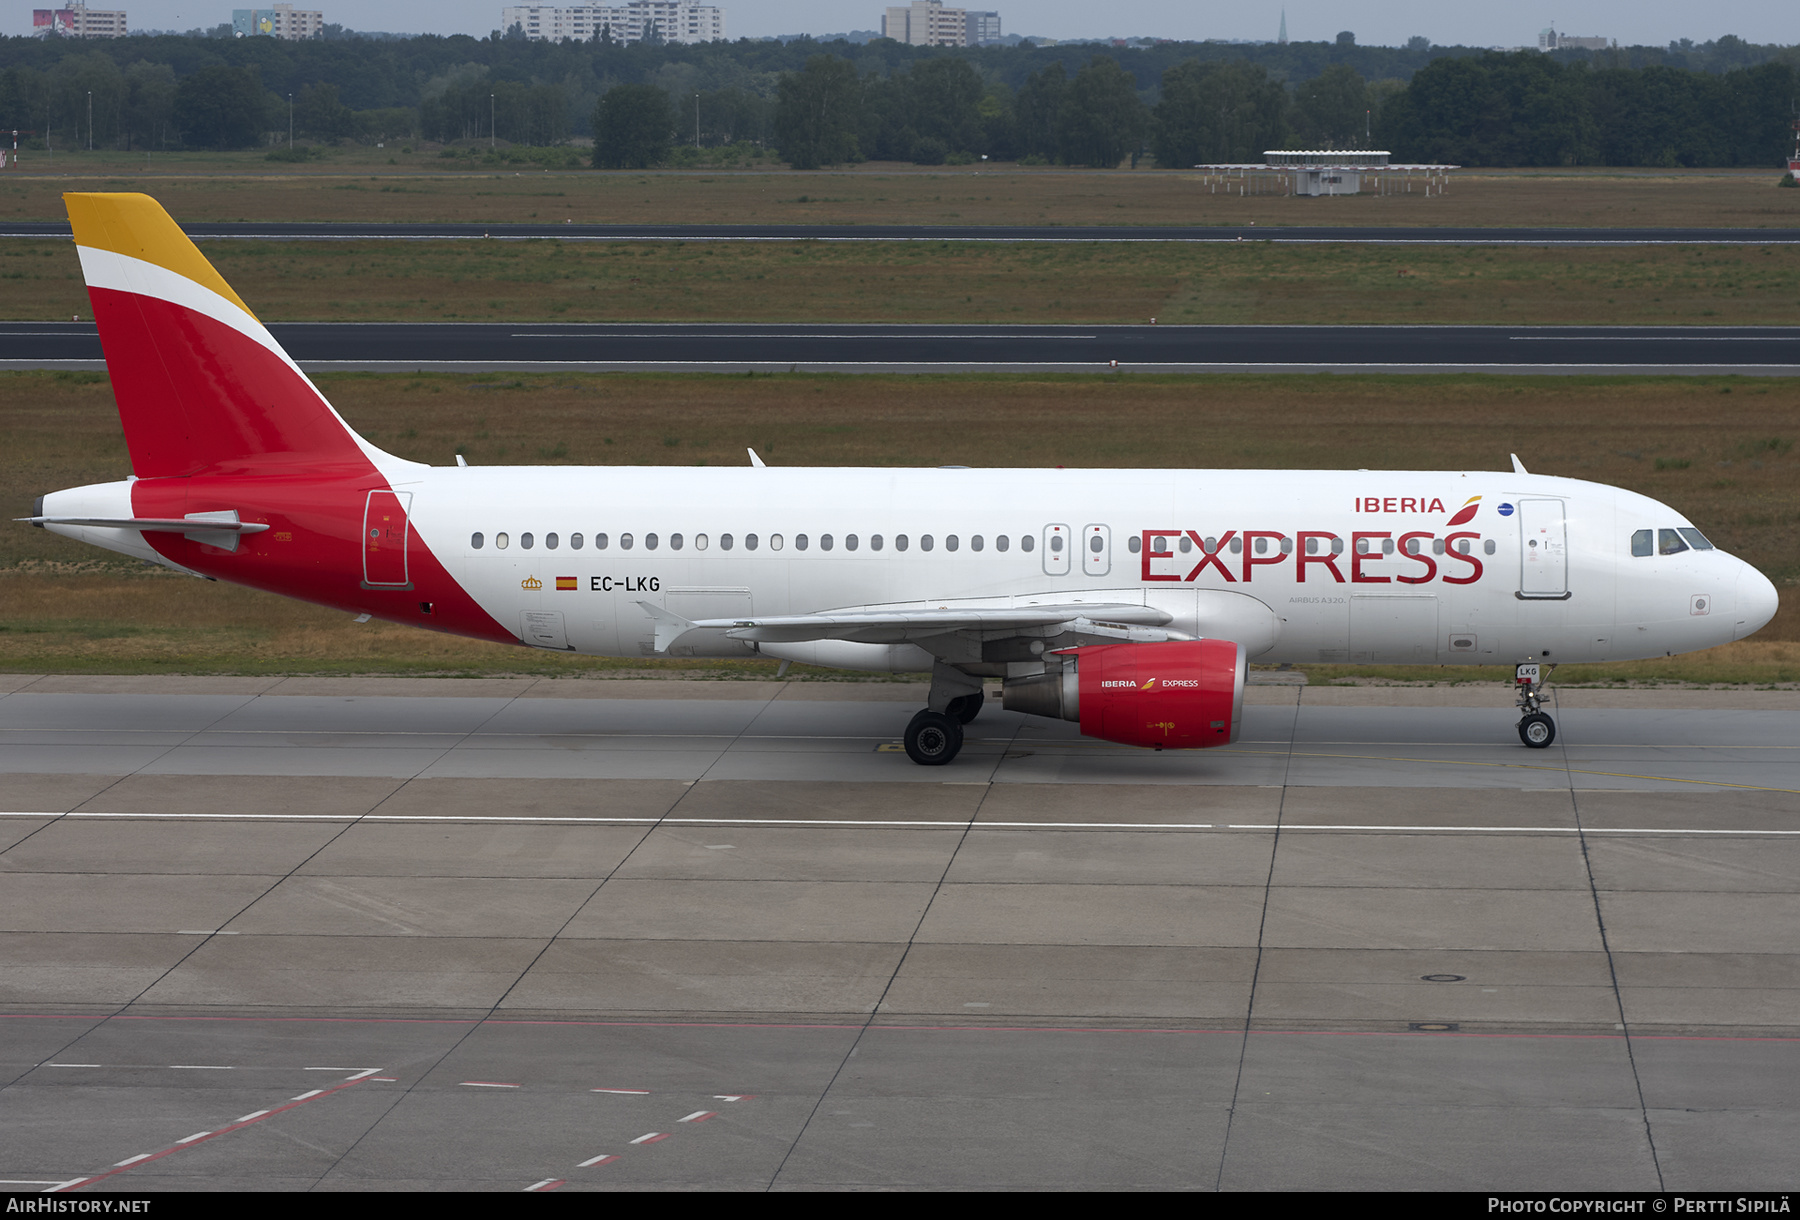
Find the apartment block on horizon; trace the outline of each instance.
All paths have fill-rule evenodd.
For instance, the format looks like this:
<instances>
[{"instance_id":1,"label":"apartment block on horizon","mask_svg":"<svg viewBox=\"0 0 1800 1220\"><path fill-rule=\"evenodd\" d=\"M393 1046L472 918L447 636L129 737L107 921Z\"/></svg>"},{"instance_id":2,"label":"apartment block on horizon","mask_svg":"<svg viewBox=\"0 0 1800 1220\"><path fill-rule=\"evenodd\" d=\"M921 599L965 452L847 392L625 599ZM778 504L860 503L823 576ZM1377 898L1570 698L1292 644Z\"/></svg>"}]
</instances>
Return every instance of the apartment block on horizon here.
<instances>
[{"instance_id":1,"label":"apartment block on horizon","mask_svg":"<svg viewBox=\"0 0 1800 1220\"><path fill-rule=\"evenodd\" d=\"M277 3L266 9L251 9L233 10L232 24L235 37L268 36L288 40L310 39L322 35L323 16L321 11L297 10L289 3Z\"/></svg>"},{"instance_id":2,"label":"apartment block on horizon","mask_svg":"<svg viewBox=\"0 0 1800 1220\"><path fill-rule=\"evenodd\" d=\"M892 6L885 9L882 20L882 36L910 45L955 47L984 45L1001 39L1001 20L998 11L980 11L947 7L939 0L912 0L909 6Z\"/></svg>"},{"instance_id":3,"label":"apartment block on horizon","mask_svg":"<svg viewBox=\"0 0 1800 1220\"><path fill-rule=\"evenodd\" d=\"M111 38L124 37L127 33L127 12L122 10L113 11L89 10L84 3L77 2L63 9L38 9L33 11L33 23L34 33L52 36L66 36L88 38Z\"/></svg>"},{"instance_id":4,"label":"apartment block on horizon","mask_svg":"<svg viewBox=\"0 0 1800 1220\"><path fill-rule=\"evenodd\" d=\"M592 5L559 6L547 5L522 5L502 7L502 30L511 31L516 25L527 39L548 41L596 39L604 29L617 42L633 43L641 41L653 30L666 43L699 43L725 39L725 10L717 6L700 4L692 0L631 0L622 6Z\"/></svg>"}]
</instances>

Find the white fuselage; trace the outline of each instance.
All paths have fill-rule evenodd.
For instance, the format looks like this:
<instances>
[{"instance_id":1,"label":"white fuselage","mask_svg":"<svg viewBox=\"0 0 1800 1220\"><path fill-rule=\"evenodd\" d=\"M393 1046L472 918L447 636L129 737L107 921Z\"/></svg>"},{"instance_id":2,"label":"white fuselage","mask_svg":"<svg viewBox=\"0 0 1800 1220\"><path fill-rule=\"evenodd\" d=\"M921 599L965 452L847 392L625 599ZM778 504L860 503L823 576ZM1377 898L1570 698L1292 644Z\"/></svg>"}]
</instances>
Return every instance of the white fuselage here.
<instances>
[{"instance_id":1,"label":"white fuselage","mask_svg":"<svg viewBox=\"0 0 1800 1220\"><path fill-rule=\"evenodd\" d=\"M395 491L410 492L412 526L484 609L531 644L605 656L652 655L655 628L644 601L693 620L810 613L839 607L1033 598L1144 602L1172 613L1172 629L1199 636L1240 634L1257 662L1512 663L1518 660L1593 661L1661 656L1727 643L1759 628L1775 612L1775 589L1755 569L1717 549L1633 556L1634 533L1692 526L1682 515L1642 495L1574 479L1488 472L1375 472L949 469L414 468L394 478ZM841 649L829 655L763 645L762 653L876 668L916 668L920 657ZM721 636L701 654L745 655L750 646ZM1458 527L1446 523L1478 495L1478 511Z\"/></svg>"}]
</instances>

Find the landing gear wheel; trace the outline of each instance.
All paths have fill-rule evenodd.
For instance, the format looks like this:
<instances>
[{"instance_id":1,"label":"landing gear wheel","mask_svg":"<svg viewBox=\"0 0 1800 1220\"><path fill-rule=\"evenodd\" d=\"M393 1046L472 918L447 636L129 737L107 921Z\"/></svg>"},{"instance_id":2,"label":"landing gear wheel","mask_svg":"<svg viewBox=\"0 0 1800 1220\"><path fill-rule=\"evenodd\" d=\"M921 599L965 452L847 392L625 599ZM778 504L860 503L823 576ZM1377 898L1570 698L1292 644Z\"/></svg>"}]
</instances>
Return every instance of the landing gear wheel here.
<instances>
[{"instance_id":1,"label":"landing gear wheel","mask_svg":"<svg viewBox=\"0 0 1800 1220\"><path fill-rule=\"evenodd\" d=\"M957 720L959 724L965 725L971 723L978 715L984 704L985 694L979 691L972 694L961 696L951 700L945 710L946 714Z\"/></svg>"},{"instance_id":2,"label":"landing gear wheel","mask_svg":"<svg viewBox=\"0 0 1800 1220\"><path fill-rule=\"evenodd\" d=\"M955 758L963 744L962 726L953 715L924 710L915 715L904 733L904 743L907 754L917 764L931 766L947 764Z\"/></svg>"},{"instance_id":3,"label":"landing gear wheel","mask_svg":"<svg viewBox=\"0 0 1800 1220\"><path fill-rule=\"evenodd\" d=\"M1547 714L1538 712L1524 716L1518 723L1518 732L1521 740L1527 747L1540 749L1549 747L1555 739L1556 731L1554 720Z\"/></svg>"}]
</instances>

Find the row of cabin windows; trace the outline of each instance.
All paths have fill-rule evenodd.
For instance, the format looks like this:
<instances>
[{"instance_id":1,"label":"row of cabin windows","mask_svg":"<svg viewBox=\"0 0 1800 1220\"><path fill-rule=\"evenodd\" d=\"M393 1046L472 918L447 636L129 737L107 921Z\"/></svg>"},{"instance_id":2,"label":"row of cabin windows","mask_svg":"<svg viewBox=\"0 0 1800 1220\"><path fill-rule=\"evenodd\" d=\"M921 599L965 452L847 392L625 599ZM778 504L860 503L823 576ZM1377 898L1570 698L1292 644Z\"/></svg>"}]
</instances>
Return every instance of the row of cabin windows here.
<instances>
[{"instance_id":1,"label":"row of cabin windows","mask_svg":"<svg viewBox=\"0 0 1800 1220\"><path fill-rule=\"evenodd\" d=\"M665 542L670 550L681 551L691 544L694 550L706 551L714 544L706 533L692 535L645 533L640 539L644 550L658 550ZM791 541L795 550L806 551L816 545L820 551L831 551L841 544L845 551L858 551L865 543L857 533L842 536L795 534ZM789 544L782 534L773 534L764 539L752 532L739 538L727 533L717 536L718 549L729 552L741 544L746 551L757 551L765 542L770 550L781 551ZM633 550L641 542L631 533L620 533L615 539L605 532L592 535L592 546L603 551L616 544L620 550ZM540 540L533 532L519 533L517 540L520 549L532 550ZM555 532L542 535L542 545L549 550L558 550L565 540ZM953 533L942 538L944 550L959 552L965 540ZM967 539L969 551L982 552L988 547L988 538L975 534ZM889 542L883 535L874 534L865 539L870 551L882 551ZM906 534L892 536L893 550L904 552L912 547L912 539ZM493 536L494 549L507 550L513 542L510 534L501 531ZM919 549L928 552L937 548L938 540L929 533L917 538ZM992 539L993 549L999 552L1008 552L1012 544L1010 537L1003 534ZM587 539L579 532L567 535L568 549L582 550ZM483 532L474 532L470 539L470 549L481 550L488 544ZM1036 539L1026 534L1017 540L1021 552L1034 551ZM1052 550L1061 552L1063 540L1059 535L1051 540Z\"/></svg>"},{"instance_id":2,"label":"row of cabin windows","mask_svg":"<svg viewBox=\"0 0 1800 1220\"><path fill-rule=\"evenodd\" d=\"M1699 530L1689 527L1654 529L1642 529L1634 532L1631 538L1631 552L1634 557L1647 557L1654 554L1671 555L1689 550L1706 551L1715 549Z\"/></svg>"},{"instance_id":3,"label":"row of cabin windows","mask_svg":"<svg viewBox=\"0 0 1800 1220\"><path fill-rule=\"evenodd\" d=\"M1176 540L1162 535L1151 539L1151 555L1165 555L1172 553L1171 547L1182 553L1191 553L1194 548L1194 539L1185 535ZM1253 540L1252 552L1260 555L1269 553L1271 538L1258 537ZM1205 554L1217 554L1220 548L1219 538L1210 536L1202 540L1201 546ZM1308 537L1305 546L1305 554L1316 555L1321 551L1321 538ZM1405 553L1414 556L1421 554L1421 540L1417 538L1406 539ZM1384 555L1394 554L1396 547L1395 539L1380 539L1379 552ZM1331 537L1327 548L1332 555L1343 554L1343 538ZM1231 537L1227 549L1233 554L1241 554L1245 544L1241 537ZM1370 538L1357 539L1356 549L1359 554L1367 555L1373 552ZM1280 554L1290 554L1295 540L1282 536L1278 541ZM1459 539L1456 548L1458 554L1471 554L1471 539ZM1432 538L1432 553L1445 554L1446 544L1444 539ZM1128 540L1128 550L1134 554L1141 552L1141 539L1134 536ZM1484 554L1496 554L1496 542L1490 538L1482 543ZM1090 546L1097 554L1102 548L1102 540L1096 535L1090 542Z\"/></svg>"}]
</instances>

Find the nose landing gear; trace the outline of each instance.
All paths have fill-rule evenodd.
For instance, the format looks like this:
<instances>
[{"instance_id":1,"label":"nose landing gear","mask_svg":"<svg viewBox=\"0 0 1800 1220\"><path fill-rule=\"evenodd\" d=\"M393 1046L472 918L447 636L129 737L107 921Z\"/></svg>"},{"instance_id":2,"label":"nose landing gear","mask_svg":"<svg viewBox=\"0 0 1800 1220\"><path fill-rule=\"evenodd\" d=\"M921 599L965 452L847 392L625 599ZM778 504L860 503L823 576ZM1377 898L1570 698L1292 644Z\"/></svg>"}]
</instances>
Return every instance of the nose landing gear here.
<instances>
[{"instance_id":1,"label":"nose landing gear","mask_svg":"<svg viewBox=\"0 0 1800 1220\"><path fill-rule=\"evenodd\" d=\"M1544 676L1538 663L1523 663L1515 667L1515 683L1518 695L1518 706L1523 714L1517 726L1520 739L1525 746L1536 749L1548 748L1556 738L1556 726L1552 717L1540 709Z\"/></svg>"}]
</instances>

